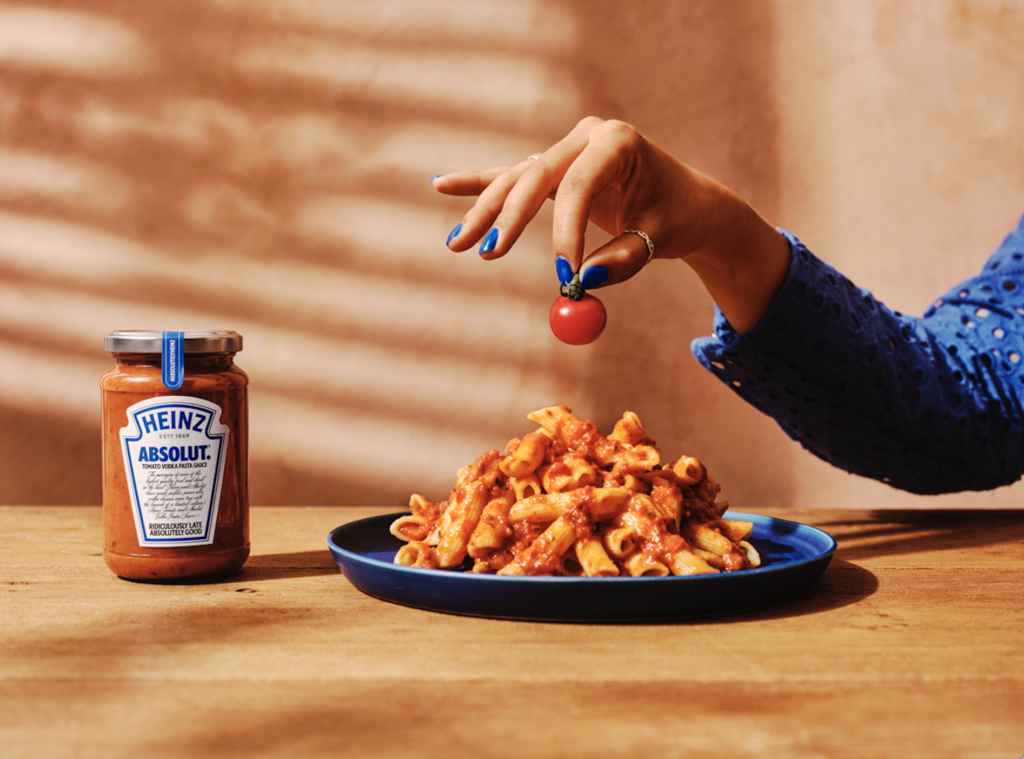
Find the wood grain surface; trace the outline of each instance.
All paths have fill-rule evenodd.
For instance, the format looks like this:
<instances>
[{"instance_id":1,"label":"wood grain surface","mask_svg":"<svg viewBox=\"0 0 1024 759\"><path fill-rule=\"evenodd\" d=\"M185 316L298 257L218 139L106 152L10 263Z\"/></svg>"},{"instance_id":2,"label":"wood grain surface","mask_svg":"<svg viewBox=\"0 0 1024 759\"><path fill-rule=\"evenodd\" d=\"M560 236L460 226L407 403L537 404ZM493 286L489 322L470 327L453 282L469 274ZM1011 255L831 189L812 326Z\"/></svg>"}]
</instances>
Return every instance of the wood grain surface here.
<instances>
[{"instance_id":1,"label":"wood grain surface","mask_svg":"<svg viewBox=\"0 0 1024 759\"><path fill-rule=\"evenodd\" d=\"M780 607L698 622L645 625L582 625L518 622L450 616L384 603L356 591L338 571L325 545L334 526L388 510L376 508L253 508L253 554L241 573L227 580L189 585L150 585L119 580L102 563L99 507L0 507L0 754L4 757L461 757L667 757L704 755L786 757L975 757L1019 759L1024 749L1024 511L775 511L767 514L820 526L838 539L840 549L822 579L808 594Z\"/></svg>"}]
</instances>

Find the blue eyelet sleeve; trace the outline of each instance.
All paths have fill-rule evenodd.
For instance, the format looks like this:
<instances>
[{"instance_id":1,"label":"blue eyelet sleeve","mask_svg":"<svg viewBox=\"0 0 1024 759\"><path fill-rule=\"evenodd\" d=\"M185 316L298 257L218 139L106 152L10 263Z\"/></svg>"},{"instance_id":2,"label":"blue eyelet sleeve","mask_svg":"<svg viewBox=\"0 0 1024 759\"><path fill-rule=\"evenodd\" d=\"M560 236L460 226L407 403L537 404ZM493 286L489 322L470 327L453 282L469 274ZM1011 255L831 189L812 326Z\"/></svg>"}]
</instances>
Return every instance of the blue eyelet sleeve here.
<instances>
[{"instance_id":1,"label":"blue eyelet sleeve","mask_svg":"<svg viewBox=\"0 0 1024 759\"><path fill-rule=\"evenodd\" d=\"M844 470L918 494L936 494L969 490L987 490L1014 483L1024 475L1024 431L1021 395L1024 390L1024 218L987 262L981 274L959 285L937 301L921 319L890 310L812 254L794 235L784 231L792 250L790 271L772 306L753 329L740 337L716 309L715 335L693 341L692 350L698 361L759 410L773 417L789 436L820 458Z\"/></svg>"}]
</instances>

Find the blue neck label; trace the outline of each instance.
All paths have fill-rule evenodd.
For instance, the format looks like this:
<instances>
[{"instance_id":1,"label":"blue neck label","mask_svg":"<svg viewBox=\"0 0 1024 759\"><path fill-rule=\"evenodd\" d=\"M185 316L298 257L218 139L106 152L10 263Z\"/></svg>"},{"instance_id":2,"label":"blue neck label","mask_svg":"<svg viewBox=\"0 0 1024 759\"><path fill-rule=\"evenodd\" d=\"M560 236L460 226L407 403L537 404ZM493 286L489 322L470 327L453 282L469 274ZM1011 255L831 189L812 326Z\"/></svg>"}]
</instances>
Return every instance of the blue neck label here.
<instances>
[{"instance_id":1,"label":"blue neck label","mask_svg":"<svg viewBox=\"0 0 1024 759\"><path fill-rule=\"evenodd\" d=\"M183 358L184 348L184 333L180 331L163 331L162 336L162 353L161 357L162 375L162 381L165 387L170 390L179 389L183 383L183 374L184 362Z\"/></svg>"}]
</instances>

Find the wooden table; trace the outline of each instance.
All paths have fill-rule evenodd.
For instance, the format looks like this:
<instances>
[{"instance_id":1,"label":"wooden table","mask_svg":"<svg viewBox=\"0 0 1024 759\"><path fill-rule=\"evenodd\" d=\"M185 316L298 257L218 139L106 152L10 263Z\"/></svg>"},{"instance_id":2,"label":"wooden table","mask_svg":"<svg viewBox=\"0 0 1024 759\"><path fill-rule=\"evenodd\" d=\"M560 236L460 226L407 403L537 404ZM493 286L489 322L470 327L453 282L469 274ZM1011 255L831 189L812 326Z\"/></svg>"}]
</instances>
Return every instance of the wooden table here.
<instances>
[{"instance_id":1,"label":"wooden table","mask_svg":"<svg viewBox=\"0 0 1024 759\"><path fill-rule=\"evenodd\" d=\"M114 577L101 561L101 510L90 507L0 507L0 757L72 757L524 757L927 757L1019 759L1024 747L1024 512L790 511L769 514L819 526L838 538L839 551L819 584L806 596L772 609L696 623L649 625L566 625L465 618L396 606L362 595L338 572L324 544L327 533L343 522L389 511L365 508L253 508L253 556L240 574L226 581L173 586L130 583Z\"/></svg>"}]
</instances>

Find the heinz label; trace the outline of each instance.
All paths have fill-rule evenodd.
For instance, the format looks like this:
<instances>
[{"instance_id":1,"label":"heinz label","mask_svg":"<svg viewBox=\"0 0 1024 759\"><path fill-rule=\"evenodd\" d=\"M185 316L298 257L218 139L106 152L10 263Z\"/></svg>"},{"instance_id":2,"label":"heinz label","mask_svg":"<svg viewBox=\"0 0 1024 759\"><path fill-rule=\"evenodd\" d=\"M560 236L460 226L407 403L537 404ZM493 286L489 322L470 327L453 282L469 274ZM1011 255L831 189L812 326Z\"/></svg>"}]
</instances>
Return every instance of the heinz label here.
<instances>
[{"instance_id":1,"label":"heinz label","mask_svg":"<svg viewBox=\"0 0 1024 759\"><path fill-rule=\"evenodd\" d=\"M229 428L220 422L221 407L204 399L184 396L163 396L146 399L127 408L127 424L120 432L127 484L140 546L163 547L206 545L213 543L221 490Z\"/></svg>"}]
</instances>

